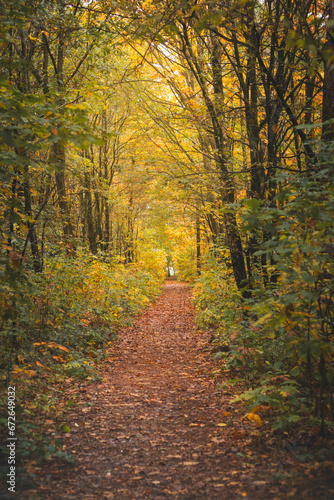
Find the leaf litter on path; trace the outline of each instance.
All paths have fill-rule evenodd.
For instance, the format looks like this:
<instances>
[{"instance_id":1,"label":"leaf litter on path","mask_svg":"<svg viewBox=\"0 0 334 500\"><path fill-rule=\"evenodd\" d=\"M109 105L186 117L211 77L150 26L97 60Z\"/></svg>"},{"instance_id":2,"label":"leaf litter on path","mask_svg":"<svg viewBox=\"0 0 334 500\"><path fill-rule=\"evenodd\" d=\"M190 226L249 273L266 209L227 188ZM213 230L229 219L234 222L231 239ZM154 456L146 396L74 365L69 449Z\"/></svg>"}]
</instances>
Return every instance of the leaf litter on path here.
<instances>
[{"instance_id":1,"label":"leaf litter on path","mask_svg":"<svg viewBox=\"0 0 334 500\"><path fill-rule=\"evenodd\" d=\"M164 287L161 296L135 321L134 325L119 331L119 341L110 349L109 358L101 375L103 383L87 385L77 401L79 407L67 411L66 420L71 431L67 436L64 450L76 457L73 465L57 460L44 465L37 479L35 488L21 495L22 499L38 498L59 500L102 499L130 500L135 499L155 500L172 498L188 500L237 499L266 499L287 498L288 480L283 484L275 483L273 475L284 467L281 457L265 455L261 456L260 450L253 449L250 427L242 412L232 414L229 401L234 397L216 389L212 371L218 366L207 351L208 333L196 331L194 323L194 314L188 286L169 279ZM93 402L92 406L84 407L90 398ZM311 495L298 498L313 498Z\"/></svg>"}]
</instances>

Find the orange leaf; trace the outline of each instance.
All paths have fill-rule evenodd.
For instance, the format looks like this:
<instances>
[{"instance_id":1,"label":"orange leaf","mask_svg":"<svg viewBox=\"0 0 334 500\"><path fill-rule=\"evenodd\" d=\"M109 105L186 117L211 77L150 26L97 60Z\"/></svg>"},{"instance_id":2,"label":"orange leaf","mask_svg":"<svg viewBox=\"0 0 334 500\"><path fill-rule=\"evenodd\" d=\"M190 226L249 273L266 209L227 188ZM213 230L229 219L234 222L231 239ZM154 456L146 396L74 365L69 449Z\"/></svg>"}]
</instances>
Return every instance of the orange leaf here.
<instances>
[{"instance_id":1,"label":"orange leaf","mask_svg":"<svg viewBox=\"0 0 334 500\"><path fill-rule=\"evenodd\" d=\"M54 347L55 347L66 352L70 352L69 349L61 345L55 344L54 343Z\"/></svg>"}]
</instances>

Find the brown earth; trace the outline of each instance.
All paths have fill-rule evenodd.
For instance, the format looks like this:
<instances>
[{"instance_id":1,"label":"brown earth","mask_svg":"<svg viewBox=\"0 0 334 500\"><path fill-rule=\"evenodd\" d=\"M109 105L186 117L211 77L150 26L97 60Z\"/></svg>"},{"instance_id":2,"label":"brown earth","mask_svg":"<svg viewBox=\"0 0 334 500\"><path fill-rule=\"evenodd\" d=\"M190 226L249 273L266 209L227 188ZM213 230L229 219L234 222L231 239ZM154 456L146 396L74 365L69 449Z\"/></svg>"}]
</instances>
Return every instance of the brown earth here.
<instances>
[{"instance_id":1,"label":"brown earth","mask_svg":"<svg viewBox=\"0 0 334 500\"><path fill-rule=\"evenodd\" d=\"M171 280L166 283L159 299L140 316L132 327L120 330L118 343L112 348L99 384L84 384L67 392L69 397L76 393L78 406L66 413L66 422L71 430L65 437L65 451L73 454L76 458L74 466L57 461L49 463L40 471L36 487L20 497L34 499L78 499L82 500L105 499L125 500L138 499L181 499L185 500L238 499L267 499L286 498L325 499L334 498L334 486L327 483L332 470L329 464L317 474L320 464L305 465L298 463L290 453L277 449L266 433L266 427L259 429L245 418L245 409L229 402L234 395L222 389L212 374L219 368L208 349L208 333L196 331L194 324L194 313L187 286Z\"/></svg>"}]
</instances>

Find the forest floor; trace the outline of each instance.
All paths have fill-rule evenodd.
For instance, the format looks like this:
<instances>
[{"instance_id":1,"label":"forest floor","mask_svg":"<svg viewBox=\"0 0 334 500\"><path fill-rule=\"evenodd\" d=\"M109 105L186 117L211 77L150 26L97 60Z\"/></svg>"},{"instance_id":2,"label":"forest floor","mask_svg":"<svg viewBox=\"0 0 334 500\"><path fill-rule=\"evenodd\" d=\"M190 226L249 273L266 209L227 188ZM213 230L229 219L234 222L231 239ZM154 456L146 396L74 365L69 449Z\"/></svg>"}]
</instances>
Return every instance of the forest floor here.
<instances>
[{"instance_id":1,"label":"forest floor","mask_svg":"<svg viewBox=\"0 0 334 500\"><path fill-rule=\"evenodd\" d=\"M64 435L66 452L73 454L75 460L72 465L58 460L50 461L35 471L37 478L35 488L20 494L20 499L104 500L161 499L205 500L218 499L327 499L334 498L333 468L330 463L321 464L317 461L300 463L290 451L278 446L265 422L259 429L245 418L246 408L230 402L236 394L222 388L222 379L214 376L219 370L219 363L213 360L208 341L208 333L196 330L189 289L183 284L170 280L164 286L162 295L130 327L120 330L118 342L111 348L98 384L82 383L67 390L67 397L75 398L77 406L67 411L64 417L71 431Z\"/></svg>"}]
</instances>

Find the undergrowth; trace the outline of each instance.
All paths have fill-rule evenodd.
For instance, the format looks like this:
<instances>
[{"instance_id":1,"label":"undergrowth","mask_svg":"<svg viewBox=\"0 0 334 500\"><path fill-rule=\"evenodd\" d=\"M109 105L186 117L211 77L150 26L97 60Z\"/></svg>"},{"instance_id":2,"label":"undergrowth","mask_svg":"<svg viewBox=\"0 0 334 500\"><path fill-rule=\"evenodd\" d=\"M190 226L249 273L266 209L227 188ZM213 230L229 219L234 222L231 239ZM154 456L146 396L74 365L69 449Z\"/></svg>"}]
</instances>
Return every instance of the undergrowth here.
<instances>
[{"instance_id":1,"label":"undergrowth","mask_svg":"<svg viewBox=\"0 0 334 500\"><path fill-rule=\"evenodd\" d=\"M297 313L295 306L291 309L287 308L287 298L293 287L292 282L282 292L281 283L270 289L253 289L252 298L245 300L235 286L230 272L226 267L223 260L219 261L211 256L203 266L202 273L193 284L193 297L197 310L197 326L215 332L211 339L215 359L220 361L222 372L227 373L233 379L243 380L244 391L236 395L235 401L244 401L247 405L246 415L250 415L249 419L256 419L261 426L261 411L269 412L272 430L284 432L302 428L317 435L332 434L333 424L331 417L331 400L330 385L322 388L321 394L322 375L319 371L319 363L327 345L324 339L322 348L319 332L306 313L302 315L300 310L296 323L298 332L292 332L292 316ZM294 287L294 301L298 292L298 282ZM306 327L316 330L311 336ZM314 368L309 371L310 365ZM306 293L304 288L301 293Z\"/></svg>"},{"instance_id":2,"label":"undergrowth","mask_svg":"<svg viewBox=\"0 0 334 500\"><path fill-rule=\"evenodd\" d=\"M16 434L19 438L17 452L19 468L26 468L25 473L20 475L21 481L29 481L29 462L33 460L40 462L53 456L72 460L62 450L61 434L66 431L66 424L59 428L55 424L64 409L59 400L69 386L78 383L92 383L99 380L98 367L105 358L108 346L116 340L118 328L127 324L158 295L163 276L140 264L124 266L86 253L77 251L74 259L66 255L45 258L44 273L35 273L27 267L6 265L2 269L0 331L0 377L3 395L0 401L2 417L0 421L2 439L0 468L8 470L6 441L8 433L7 424L7 386L16 386L15 412L16 420ZM52 432L45 433L45 422L54 422ZM76 404L69 399L67 405Z\"/></svg>"}]
</instances>

